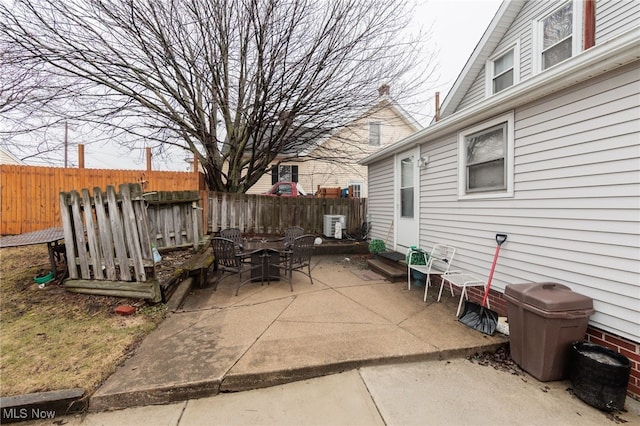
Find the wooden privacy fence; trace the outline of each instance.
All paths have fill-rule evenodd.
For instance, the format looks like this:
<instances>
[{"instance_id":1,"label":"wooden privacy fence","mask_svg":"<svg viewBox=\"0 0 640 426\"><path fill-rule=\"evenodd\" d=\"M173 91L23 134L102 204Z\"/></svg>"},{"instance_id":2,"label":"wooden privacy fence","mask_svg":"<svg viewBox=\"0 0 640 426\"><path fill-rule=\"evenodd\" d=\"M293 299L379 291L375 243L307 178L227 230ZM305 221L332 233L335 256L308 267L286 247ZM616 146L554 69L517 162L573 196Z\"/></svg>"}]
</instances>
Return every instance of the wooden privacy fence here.
<instances>
[{"instance_id":1,"label":"wooden privacy fence","mask_svg":"<svg viewBox=\"0 0 640 426\"><path fill-rule=\"evenodd\" d=\"M347 233L358 233L366 217L366 199L358 198L318 198L296 197L274 197L261 195L209 192L208 197L207 220L209 231L214 233L229 227L236 227L247 233L261 233L282 234L285 228L292 226L302 226L307 233L323 234L324 215L346 215Z\"/></svg>"},{"instance_id":2,"label":"wooden privacy fence","mask_svg":"<svg viewBox=\"0 0 640 426\"><path fill-rule=\"evenodd\" d=\"M118 195L113 186L108 186L105 194L98 188L94 188L94 194L92 198L87 189L82 189L81 194L76 191L59 194L60 208L65 238L65 247L69 278L63 284L68 290L81 293L144 298L158 303L162 298L158 282L154 276L154 263L149 232L145 202L140 184L122 184Z\"/></svg>"},{"instance_id":3,"label":"wooden privacy fence","mask_svg":"<svg viewBox=\"0 0 640 426\"><path fill-rule=\"evenodd\" d=\"M14 235L52 227L60 226L61 220L59 205L59 192L68 192L75 189L114 186L127 183L140 183L145 192L158 191L172 191L201 190L205 189L204 177L201 173L191 172L182 172L126 170L87 169L8 165L0 165L0 220L1 224L0 235Z\"/></svg>"},{"instance_id":4,"label":"wooden privacy fence","mask_svg":"<svg viewBox=\"0 0 640 426\"><path fill-rule=\"evenodd\" d=\"M159 248L182 248L192 246L196 248L203 237L202 210L199 191L177 191L171 192L160 191L143 194L147 205L147 214L149 221L149 228L152 242Z\"/></svg>"}]
</instances>

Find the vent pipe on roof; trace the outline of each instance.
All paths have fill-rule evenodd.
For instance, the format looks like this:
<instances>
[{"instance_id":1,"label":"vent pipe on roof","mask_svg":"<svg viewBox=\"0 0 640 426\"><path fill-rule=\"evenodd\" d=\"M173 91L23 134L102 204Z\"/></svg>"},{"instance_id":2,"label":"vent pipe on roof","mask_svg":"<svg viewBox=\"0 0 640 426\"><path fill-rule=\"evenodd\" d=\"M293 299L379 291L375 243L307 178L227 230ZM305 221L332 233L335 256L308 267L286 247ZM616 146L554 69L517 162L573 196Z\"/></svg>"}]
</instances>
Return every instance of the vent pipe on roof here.
<instances>
[{"instance_id":1,"label":"vent pipe on roof","mask_svg":"<svg viewBox=\"0 0 640 426\"><path fill-rule=\"evenodd\" d=\"M435 120L436 122L440 120L440 97L439 92L436 92L435 95Z\"/></svg>"}]
</instances>

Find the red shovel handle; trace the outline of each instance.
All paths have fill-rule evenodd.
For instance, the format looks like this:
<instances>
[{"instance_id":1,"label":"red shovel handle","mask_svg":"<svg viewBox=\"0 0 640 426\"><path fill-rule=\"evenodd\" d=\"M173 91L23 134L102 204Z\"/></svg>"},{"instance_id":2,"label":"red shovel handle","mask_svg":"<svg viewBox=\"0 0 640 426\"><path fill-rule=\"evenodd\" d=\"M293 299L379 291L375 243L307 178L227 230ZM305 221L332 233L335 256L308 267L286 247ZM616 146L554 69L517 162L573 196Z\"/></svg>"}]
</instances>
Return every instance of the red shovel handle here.
<instances>
[{"instance_id":1,"label":"red shovel handle","mask_svg":"<svg viewBox=\"0 0 640 426\"><path fill-rule=\"evenodd\" d=\"M497 262L498 257L501 246L507 239L507 234L496 234L496 240L497 244L492 264L485 291L482 302L482 306L486 308L486 301L487 301L491 284Z\"/></svg>"}]
</instances>

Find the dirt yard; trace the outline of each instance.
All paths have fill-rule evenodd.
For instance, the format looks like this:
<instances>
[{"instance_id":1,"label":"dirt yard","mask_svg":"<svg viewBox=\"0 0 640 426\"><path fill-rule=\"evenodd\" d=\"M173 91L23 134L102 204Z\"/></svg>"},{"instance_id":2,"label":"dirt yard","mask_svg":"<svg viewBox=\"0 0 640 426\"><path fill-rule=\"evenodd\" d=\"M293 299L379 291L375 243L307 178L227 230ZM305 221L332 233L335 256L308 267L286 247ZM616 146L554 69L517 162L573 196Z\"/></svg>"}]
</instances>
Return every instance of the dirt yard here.
<instances>
[{"instance_id":1,"label":"dirt yard","mask_svg":"<svg viewBox=\"0 0 640 426\"><path fill-rule=\"evenodd\" d=\"M127 357L142 339L158 325L165 316L166 306L162 304L150 305L141 300L71 293L66 291L60 283L62 276L40 288L33 278L49 271L47 250L45 245L0 249L0 328L2 335L0 350L0 396L7 396L76 387L83 388L88 394L94 391ZM159 279L167 276L190 256L190 251L186 250L163 254L163 258L155 271ZM113 313L116 307L123 304L137 306L137 313L128 317Z\"/></svg>"}]
</instances>

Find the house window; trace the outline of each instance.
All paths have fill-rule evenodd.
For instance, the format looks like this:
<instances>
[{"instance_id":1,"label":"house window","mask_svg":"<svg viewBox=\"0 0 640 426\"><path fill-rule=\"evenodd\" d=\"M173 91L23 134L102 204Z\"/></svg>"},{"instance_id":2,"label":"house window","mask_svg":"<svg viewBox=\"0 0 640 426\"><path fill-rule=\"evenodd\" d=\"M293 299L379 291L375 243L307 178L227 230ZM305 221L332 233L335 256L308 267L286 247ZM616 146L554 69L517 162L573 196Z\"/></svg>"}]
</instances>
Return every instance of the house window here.
<instances>
[{"instance_id":1,"label":"house window","mask_svg":"<svg viewBox=\"0 0 640 426\"><path fill-rule=\"evenodd\" d=\"M519 68L519 46L517 43L515 46L511 46L507 51L503 51L489 60L486 65L487 75L487 93L490 95L495 94L507 88L512 86L518 82Z\"/></svg>"},{"instance_id":2,"label":"house window","mask_svg":"<svg viewBox=\"0 0 640 426\"><path fill-rule=\"evenodd\" d=\"M496 126L465 137L466 159L466 191L469 192L501 190L505 189L505 170L506 134L507 126L505 122Z\"/></svg>"},{"instance_id":3,"label":"house window","mask_svg":"<svg viewBox=\"0 0 640 426\"><path fill-rule=\"evenodd\" d=\"M362 182L355 182L351 181L348 183L348 187L351 188L352 192L352 196L355 198L362 198L362 194L363 184Z\"/></svg>"},{"instance_id":4,"label":"house window","mask_svg":"<svg viewBox=\"0 0 640 426\"><path fill-rule=\"evenodd\" d=\"M543 71L573 56L581 49L582 35L581 31L583 10L582 1L571 1L554 10L549 14L537 21L534 21L534 27L535 59L535 69L538 71Z\"/></svg>"},{"instance_id":5,"label":"house window","mask_svg":"<svg viewBox=\"0 0 640 426\"><path fill-rule=\"evenodd\" d=\"M379 122L369 122L369 145L372 146L380 146L381 142L381 123Z\"/></svg>"},{"instance_id":6,"label":"house window","mask_svg":"<svg viewBox=\"0 0 640 426\"><path fill-rule=\"evenodd\" d=\"M459 197L464 198L477 198L501 196L511 196L513 192L513 121L513 114L509 114L466 130L459 134Z\"/></svg>"},{"instance_id":7,"label":"house window","mask_svg":"<svg viewBox=\"0 0 640 426\"><path fill-rule=\"evenodd\" d=\"M298 182L298 165L274 165L271 170L272 180L272 185L276 183L281 181L290 182Z\"/></svg>"},{"instance_id":8,"label":"house window","mask_svg":"<svg viewBox=\"0 0 640 426\"><path fill-rule=\"evenodd\" d=\"M281 181L285 181L290 182L293 180L291 179L292 173L291 166L289 165L280 165L278 169L278 180Z\"/></svg>"},{"instance_id":9,"label":"house window","mask_svg":"<svg viewBox=\"0 0 640 426\"><path fill-rule=\"evenodd\" d=\"M414 218L414 165L413 156L401 159L400 181L401 179L400 192L400 201L401 217L406 218Z\"/></svg>"}]
</instances>

